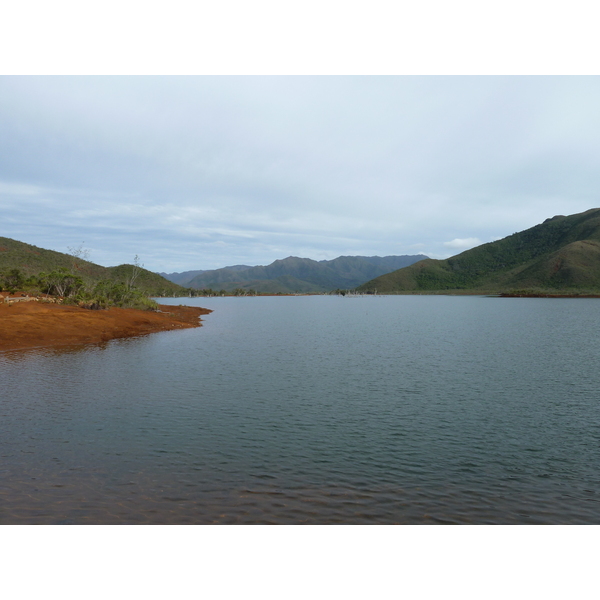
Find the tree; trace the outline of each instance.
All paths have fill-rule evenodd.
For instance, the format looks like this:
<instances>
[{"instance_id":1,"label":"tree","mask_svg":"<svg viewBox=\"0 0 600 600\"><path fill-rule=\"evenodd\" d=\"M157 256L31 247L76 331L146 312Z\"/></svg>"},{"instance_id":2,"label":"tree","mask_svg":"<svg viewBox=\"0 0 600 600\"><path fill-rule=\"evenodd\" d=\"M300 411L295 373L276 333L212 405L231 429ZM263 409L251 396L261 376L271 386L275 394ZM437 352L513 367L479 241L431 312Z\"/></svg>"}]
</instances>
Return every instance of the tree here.
<instances>
[{"instance_id":1,"label":"tree","mask_svg":"<svg viewBox=\"0 0 600 600\"><path fill-rule=\"evenodd\" d=\"M74 270L79 270L80 266L78 261L80 260L89 261L90 249L85 249L83 245L86 242L82 242L78 247L72 247L68 246L68 254L73 257L72 266Z\"/></svg>"},{"instance_id":2,"label":"tree","mask_svg":"<svg viewBox=\"0 0 600 600\"><path fill-rule=\"evenodd\" d=\"M41 273L39 277L43 283L46 293L52 294L64 297L72 296L78 293L84 287L84 283L81 277L72 274L64 267L56 270L46 275Z\"/></svg>"},{"instance_id":3,"label":"tree","mask_svg":"<svg viewBox=\"0 0 600 600\"><path fill-rule=\"evenodd\" d=\"M135 282L141 273L144 265L140 263L139 257L136 253L134 260L130 277L128 279L127 284L130 289L134 287Z\"/></svg>"},{"instance_id":4,"label":"tree","mask_svg":"<svg viewBox=\"0 0 600 600\"><path fill-rule=\"evenodd\" d=\"M2 287L6 288L8 292L9 291L16 291L23 287L25 279L19 268L13 268L8 271L9 272L4 274Z\"/></svg>"}]
</instances>

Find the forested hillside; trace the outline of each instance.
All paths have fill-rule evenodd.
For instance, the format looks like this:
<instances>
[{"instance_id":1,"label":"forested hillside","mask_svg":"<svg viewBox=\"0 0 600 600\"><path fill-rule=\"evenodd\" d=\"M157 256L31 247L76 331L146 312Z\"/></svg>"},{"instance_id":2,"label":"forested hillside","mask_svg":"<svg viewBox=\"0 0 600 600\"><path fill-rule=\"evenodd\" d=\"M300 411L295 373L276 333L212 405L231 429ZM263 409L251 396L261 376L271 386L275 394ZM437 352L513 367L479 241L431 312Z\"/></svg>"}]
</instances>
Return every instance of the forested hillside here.
<instances>
[{"instance_id":1,"label":"forested hillside","mask_svg":"<svg viewBox=\"0 0 600 600\"><path fill-rule=\"evenodd\" d=\"M8 289L26 286L41 288L45 286L42 279L48 280L49 276L53 280L64 279L67 274L76 279L80 279L85 287L90 288L100 282L107 284L121 284L129 288L134 288L147 296L171 295L184 292L183 288L145 269L138 264L126 264L113 267L104 267L93 263L82 257L85 253L80 250L70 254L62 253L41 248L5 237L0 237L0 284Z\"/></svg>"},{"instance_id":2,"label":"forested hillside","mask_svg":"<svg viewBox=\"0 0 600 600\"><path fill-rule=\"evenodd\" d=\"M576 292L600 290L600 209L592 209L583 213L567 216L555 216L538 225L500 240L482 245L445 260L427 260L374 279L359 287L363 291L376 291L380 293L421 291L485 291L494 292L515 290Z\"/></svg>"}]
</instances>

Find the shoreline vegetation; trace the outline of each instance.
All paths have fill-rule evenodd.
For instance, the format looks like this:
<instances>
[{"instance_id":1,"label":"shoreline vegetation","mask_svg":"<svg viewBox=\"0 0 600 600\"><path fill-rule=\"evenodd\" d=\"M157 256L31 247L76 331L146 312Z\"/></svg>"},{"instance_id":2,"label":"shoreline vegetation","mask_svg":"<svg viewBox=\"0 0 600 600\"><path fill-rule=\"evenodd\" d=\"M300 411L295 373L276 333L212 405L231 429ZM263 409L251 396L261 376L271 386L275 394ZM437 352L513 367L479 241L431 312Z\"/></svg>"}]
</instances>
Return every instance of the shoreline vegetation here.
<instances>
[{"instance_id":1,"label":"shoreline vegetation","mask_svg":"<svg viewBox=\"0 0 600 600\"><path fill-rule=\"evenodd\" d=\"M388 296L412 296L416 295L423 296L480 296L506 298L567 298L571 299L576 298L600 298L600 294L596 291L579 291L567 292L564 290L510 290L506 291L490 290L475 290L445 289L443 290L429 290L387 291L376 294L368 291L360 291L346 294L349 296L368 296L373 295L381 297Z\"/></svg>"}]
</instances>

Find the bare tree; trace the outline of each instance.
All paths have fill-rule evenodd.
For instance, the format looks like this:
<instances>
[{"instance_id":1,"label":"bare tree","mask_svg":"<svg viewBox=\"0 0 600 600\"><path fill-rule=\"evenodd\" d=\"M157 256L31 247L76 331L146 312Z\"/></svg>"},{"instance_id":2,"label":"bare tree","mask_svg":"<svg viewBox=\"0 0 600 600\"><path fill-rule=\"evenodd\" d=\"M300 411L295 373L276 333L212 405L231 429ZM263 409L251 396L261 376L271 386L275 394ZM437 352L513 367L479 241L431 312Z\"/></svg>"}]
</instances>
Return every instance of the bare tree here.
<instances>
[{"instance_id":1,"label":"bare tree","mask_svg":"<svg viewBox=\"0 0 600 600\"><path fill-rule=\"evenodd\" d=\"M144 265L140 263L139 256L136 254L135 256L131 274L127 282L129 289L133 288L136 280L140 275Z\"/></svg>"},{"instance_id":2,"label":"bare tree","mask_svg":"<svg viewBox=\"0 0 600 600\"><path fill-rule=\"evenodd\" d=\"M73 247L67 246L69 255L73 258L72 265L73 269L79 269L79 265L78 261L80 260L89 261L90 250L83 247L85 242L82 242L79 246Z\"/></svg>"}]
</instances>

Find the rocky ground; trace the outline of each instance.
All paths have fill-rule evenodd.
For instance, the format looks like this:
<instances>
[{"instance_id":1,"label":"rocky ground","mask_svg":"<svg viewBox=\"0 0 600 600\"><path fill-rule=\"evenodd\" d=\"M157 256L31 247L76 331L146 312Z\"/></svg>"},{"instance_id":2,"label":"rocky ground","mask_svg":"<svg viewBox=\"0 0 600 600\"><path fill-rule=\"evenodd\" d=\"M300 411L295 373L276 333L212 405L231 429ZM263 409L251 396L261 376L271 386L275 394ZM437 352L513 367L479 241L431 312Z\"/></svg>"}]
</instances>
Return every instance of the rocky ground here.
<instances>
[{"instance_id":1,"label":"rocky ground","mask_svg":"<svg viewBox=\"0 0 600 600\"><path fill-rule=\"evenodd\" d=\"M143 335L155 332L197 327L201 326L200 316L210 313L210 310L197 307L159 305L160 312L143 310L116 308L104 310L92 310L58 303L56 298L32 299L22 295L10 295L3 293L0 299L0 351L18 350L30 348L98 343L114 339Z\"/></svg>"}]
</instances>

